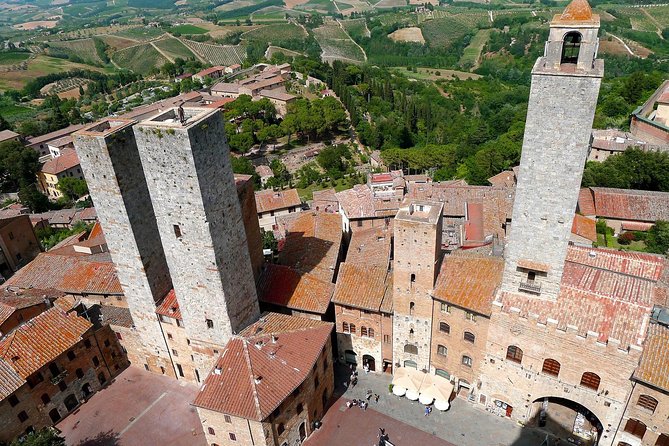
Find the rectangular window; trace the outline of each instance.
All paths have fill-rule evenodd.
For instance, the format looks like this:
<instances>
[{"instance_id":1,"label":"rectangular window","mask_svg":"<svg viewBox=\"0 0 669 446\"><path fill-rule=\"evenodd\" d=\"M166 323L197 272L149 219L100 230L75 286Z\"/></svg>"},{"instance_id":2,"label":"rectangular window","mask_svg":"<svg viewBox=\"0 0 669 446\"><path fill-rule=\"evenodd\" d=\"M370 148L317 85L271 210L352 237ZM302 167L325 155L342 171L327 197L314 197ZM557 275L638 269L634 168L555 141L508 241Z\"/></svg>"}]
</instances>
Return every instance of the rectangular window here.
<instances>
[{"instance_id":1,"label":"rectangular window","mask_svg":"<svg viewBox=\"0 0 669 446\"><path fill-rule=\"evenodd\" d=\"M178 351L176 349L172 349L172 352L173 356L176 356L174 357L178 356Z\"/></svg>"},{"instance_id":2,"label":"rectangular window","mask_svg":"<svg viewBox=\"0 0 669 446\"><path fill-rule=\"evenodd\" d=\"M9 403L11 407L15 407L19 402L18 397L17 399L16 395L12 394L8 399Z\"/></svg>"},{"instance_id":3,"label":"rectangular window","mask_svg":"<svg viewBox=\"0 0 669 446\"><path fill-rule=\"evenodd\" d=\"M178 370L178 373L180 377L184 377L184 373L181 365L177 363L176 365Z\"/></svg>"},{"instance_id":4,"label":"rectangular window","mask_svg":"<svg viewBox=\"0 0 669 446\"><path fill-rule=\"evenodd\" d=\"M358 220L357 223L357 227L363 227L363 222L362 220Z\"/></svg>"},{"instance_id":5,"label":"rectangular window","mask_svg":"<svg viewBox=\"0 0 669 446\"><path fill-rule=\"evenodd\" d=\"M214 326L213 320L209 319L206 319L206 324L208 329L212 329Z\"/></svg>"},{"instance_id":6,"label":"rectangular window","mask_svg":"<svg viewBox=\"0 0 669 446\"><path fill-rule=\"evenodd\" d=\"M174 226L173 224L174 233L176 238L180 238L182 237L182 233L180 227L180 226L175 224Z\"/></svg>"},{"instance_id":7,"label":"rectangular window","mask_svg":"<svg viewBox=\"0 0 669 446\"><path fill-rule=\"evenodd\" d=\"M224 419L226 423L231 423L231 417L228 415L224 415Z\"/></svg>"},{"instance_id":8,"label":"rectangular window","mask_svg":"<svg viewBox=\"0 0 669 446\"><path fill-rule=\"evenodd\" d=\"M469 312L465 312L465 319L475 322L476 320L476 315L473 313Z\"/></svg>"},{"instance_id":9,"label":"rectangular window","mask_svg":"<svg viewBox=\"0 0 669 446\"><path fill-rule=\"evenodd\" d=\"M447 304L442 302L441 304L440 302L440 311L443 313L450 313L450 306Z\"/></svg>"},{"instance_id":10,"label":"rectangular window","mask_svg":"<svg viewBox=\"0 0 669 446\"><path fill-rule=\"evenodd\" d=\"M236 435L233 433L229 433L229 437L231 441L236 441Z\"/></svg>"},{"instance_id":11,"label":"rectangular window","mask_svg":"<svg viewBox=\"0 0 669 446\"><path fill-rule=\"evenodd\" d=\"M391 339L390 335L384 335L383 338L384 339L384 343L388 343L387 344L391 343Z\"/></svg>"}]
</instances>

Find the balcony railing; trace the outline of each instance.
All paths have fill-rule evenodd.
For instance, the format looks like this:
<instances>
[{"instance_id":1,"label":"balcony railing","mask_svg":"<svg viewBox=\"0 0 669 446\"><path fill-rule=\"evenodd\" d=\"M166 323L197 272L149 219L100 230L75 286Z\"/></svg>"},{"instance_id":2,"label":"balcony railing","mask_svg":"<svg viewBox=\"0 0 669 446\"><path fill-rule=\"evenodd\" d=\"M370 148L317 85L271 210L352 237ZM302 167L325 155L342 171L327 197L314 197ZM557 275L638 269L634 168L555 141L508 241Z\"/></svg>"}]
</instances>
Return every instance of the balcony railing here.
<instances>
[{"instance_id":1,"label":"balcony railing","mask_svg":"<svg viewBox=\"0 0 669 446\"><path fill-rule=\"evenodd\" d=\"M539 294L541 293L541 284L533 281L528 281L526 282L521 282L519 285L519 290L532 293Z\"/></svg>"},{"instance_id":2,"label":"balcony railing","mask_svg":"<svg viewBox=\"0 0 669 446\"><path fill-rule=\"evenodd\" d=\"M68 373L67 370L63 370L57 375L52 377L50 381L54 385L60 384L58 383L63 380L65 376L67 376Z\"/></svg>"}]
</instances>

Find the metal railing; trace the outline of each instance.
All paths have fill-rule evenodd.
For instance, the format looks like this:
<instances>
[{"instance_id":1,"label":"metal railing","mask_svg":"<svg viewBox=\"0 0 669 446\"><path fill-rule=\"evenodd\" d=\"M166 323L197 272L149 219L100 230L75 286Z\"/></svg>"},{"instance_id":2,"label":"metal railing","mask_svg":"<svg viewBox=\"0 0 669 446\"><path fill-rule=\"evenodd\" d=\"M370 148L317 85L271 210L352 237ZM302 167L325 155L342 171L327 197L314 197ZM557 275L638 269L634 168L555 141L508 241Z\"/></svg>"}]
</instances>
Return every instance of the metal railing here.
<instances>
[{"instance_id":1,"label":"metal railing","mask_svg":"<svg viewBox=\"0 0 669 446\"><path fill-rule=\"evenodd\" d=\"M533 293L540 294L541 290L541 285L542 284L531 281L532 282L529 281L525 282L521 282L519 285L519 290L522 291Z\"/></svg>"}]
</instances>

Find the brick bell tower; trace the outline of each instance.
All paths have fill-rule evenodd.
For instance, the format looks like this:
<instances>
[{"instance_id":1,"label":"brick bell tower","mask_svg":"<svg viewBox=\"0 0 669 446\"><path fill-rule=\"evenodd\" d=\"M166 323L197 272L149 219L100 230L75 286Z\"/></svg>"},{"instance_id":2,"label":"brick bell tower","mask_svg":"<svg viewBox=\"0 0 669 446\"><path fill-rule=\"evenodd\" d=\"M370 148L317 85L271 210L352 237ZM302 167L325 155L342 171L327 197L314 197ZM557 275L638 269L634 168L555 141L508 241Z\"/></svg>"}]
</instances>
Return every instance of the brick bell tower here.
<instances>
[{"instance_id":1,"label":"brick bell tower","mask_svg":"<svg viewBox=\"0 0 669 446\"><path fill-rule=\"evenodd\" d=\"M550 32L544 55L537 60L532 71L531 86L518 181L513 211L511 231L506 251L504 276L501 291L552 300L557 298L589 142L604 67L602 59L597 59L599 16L594 14L586 0L573 0L561 14L555 15L550 24Z\"/></svg>"}]
</instances>

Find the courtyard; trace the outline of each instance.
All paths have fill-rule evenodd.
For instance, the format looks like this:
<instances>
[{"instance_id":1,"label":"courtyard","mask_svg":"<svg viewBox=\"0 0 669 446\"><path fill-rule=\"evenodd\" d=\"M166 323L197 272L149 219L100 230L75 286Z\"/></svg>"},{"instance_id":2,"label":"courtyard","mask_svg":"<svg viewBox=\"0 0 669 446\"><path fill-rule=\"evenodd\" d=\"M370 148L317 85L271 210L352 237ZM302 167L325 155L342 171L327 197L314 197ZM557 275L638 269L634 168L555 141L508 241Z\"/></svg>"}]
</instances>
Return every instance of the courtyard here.
<instances>
[{"instance_id":1,"label":"courtyard","mask_svg":"<svg viewBox=\"0 0 669 446\"><path fill-rule=\"evenodd\" d=\"M165 446L187 445L192 446L206 446L205 436L195 409L191 404L198 389L196 385L164 376L156 375L134 367L130 367L118 376L112 384L94 395L74 412L55 426L62 432L68 446L130 446L154 444Z\"/></svg>"}]
</instances>

